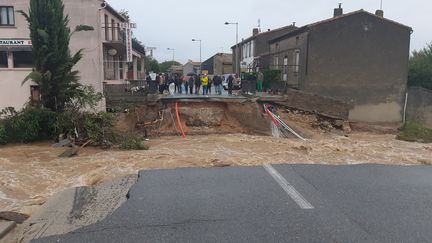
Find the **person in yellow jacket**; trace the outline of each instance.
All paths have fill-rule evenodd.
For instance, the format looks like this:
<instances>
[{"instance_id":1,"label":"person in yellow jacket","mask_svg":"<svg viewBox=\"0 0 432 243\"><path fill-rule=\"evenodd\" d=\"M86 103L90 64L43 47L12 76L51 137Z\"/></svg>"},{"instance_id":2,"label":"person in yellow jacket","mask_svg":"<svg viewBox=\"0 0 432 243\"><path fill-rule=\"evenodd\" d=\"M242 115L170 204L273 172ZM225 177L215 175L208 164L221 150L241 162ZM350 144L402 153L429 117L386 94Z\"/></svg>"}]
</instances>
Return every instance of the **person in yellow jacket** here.
<instances>
[{"instance_id":1,"label":"person in yellow jacket","mask_svg":"<svg viewBox=\"0 0 432 243\"><path fill-rule=\"evenodd\" d=\"M207 74L204 74L201 78L201 83L203 90L203 95L207 95L208 93L208 85L209 79Z\"/></svg>"}]
</instances>

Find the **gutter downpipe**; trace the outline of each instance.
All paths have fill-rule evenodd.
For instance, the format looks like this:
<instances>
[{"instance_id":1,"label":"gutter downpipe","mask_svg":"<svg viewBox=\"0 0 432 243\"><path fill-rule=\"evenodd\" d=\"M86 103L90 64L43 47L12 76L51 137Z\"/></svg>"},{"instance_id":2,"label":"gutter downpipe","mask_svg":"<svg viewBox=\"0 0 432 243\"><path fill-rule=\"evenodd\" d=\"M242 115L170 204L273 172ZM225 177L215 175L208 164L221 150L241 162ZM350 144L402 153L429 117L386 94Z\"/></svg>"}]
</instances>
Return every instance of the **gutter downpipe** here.
<instances>
[{"instance_id":1,"label":"gutter downpipe","mask_svg":"<svg viewBox=\"0 0 432 243\"><path fill-rule=\"evenodd\" d=\"M403 117L403 124L407 123L406 122L406 113L407 109L408 97L408 90L406 93L404 106Z\"/></svg>"}]
</instances>

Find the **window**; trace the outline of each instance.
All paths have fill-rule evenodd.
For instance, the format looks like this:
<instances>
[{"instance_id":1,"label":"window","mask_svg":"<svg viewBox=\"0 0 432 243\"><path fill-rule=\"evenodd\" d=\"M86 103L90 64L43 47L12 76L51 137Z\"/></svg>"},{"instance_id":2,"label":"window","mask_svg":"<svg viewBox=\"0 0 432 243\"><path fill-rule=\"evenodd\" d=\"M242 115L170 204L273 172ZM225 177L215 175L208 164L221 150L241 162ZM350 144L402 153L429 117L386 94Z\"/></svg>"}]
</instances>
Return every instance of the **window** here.
<instances>
[{"instance_id":1,"label":"window","mask_svg":"<svg viewBox=\"0 0 432 243\"><path fill-rule=\"evenodd\" d=\"M14 18L14 11L13 7L0 6L0 26L13 26L15 25Z\"/></svg>"},{"instance_id":2,"label":"window","mask_svg":"<svg viewBox=\"0 0 432 243\"><path fill-rule=\"evenodd\" d=\"M276 68L278 68L279 64L279 60L278 56L274 56L273 59L273 63Z\"/></svg>"},{"instance_id":3,"label":"window","mask_svg":"<svg viewBox=\"0 0 432 243\"><path fill-rule=\"evenodd\" d=\"M294 53L294 72L297 73L299 72L300 58L300 51L298 50L297 49Z\"/></svg>"},{"instance_id":4,"label":"window","mask_svg":"<svg viewBox=\"0 0 432 243\"><path fill-rule=\"evenodd\" d=\"M108 21L108 17L106 14L104 17L105 33L105 40L109 40L109 32L108 25L109 25Z\"/></svg>"},{"instance_id":5,"label":"window","mask_svg":"<svg viewBox=\"0 0 432 243\"><path fill-rule=\"evenodd\" d=\"M113 40L113 41L117 39L115 36L115 24L114 19L111 19L111 28L112 36L111 40Z\"/></svg>"},{"instance_id":6,"label":"window","mask_svg":"<svg viewBox=\"0 0 432 243\"><path fill-rule=\"evenodd\" d=\"M8 66L8 55L6 51L0 51L0 68L7 68Z\"/></svg>"},{"instance_id":7,"label":"window","mask_svg":"<svg viewBox=\"0 0 432 243\"><path fill-rule=\"evenodd\" d=\"M13 54L13 58L14 68L32 68L33 66L33 55L31 51L14 51Z\"/></svg>"},{"instance_id":8,"label":"window","mask_svg":"<svg viewBox=\"0 0 432 243\"><path fill-rule=\"evenodd\" d=\"M123 74L124 70L123 59L120 55L119 58L119 74L120 72L119 76L120 75L119 79L122 80L124 79L124 72ZM139 66L138 66L139 68L141 67Z\"/></svg>"}]
</instances>

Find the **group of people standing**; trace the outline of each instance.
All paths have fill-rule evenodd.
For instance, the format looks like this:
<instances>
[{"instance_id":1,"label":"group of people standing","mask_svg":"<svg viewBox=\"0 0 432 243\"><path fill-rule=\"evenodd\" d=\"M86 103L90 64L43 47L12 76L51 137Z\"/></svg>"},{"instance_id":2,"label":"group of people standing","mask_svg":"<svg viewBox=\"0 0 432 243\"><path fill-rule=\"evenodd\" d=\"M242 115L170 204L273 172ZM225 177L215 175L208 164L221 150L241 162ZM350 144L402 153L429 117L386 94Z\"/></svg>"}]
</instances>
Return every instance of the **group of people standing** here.
<instances>
[{"instance_id":1,"label":"group of people standing","mask_svg":"<svg viewBox=\"0 0 432 243\"><path fill-rule=\"evenodd\" d=\"M207 95L212 94L212 89L214 86L214 92L218 95L222 95L222 77L218 75L214 75L212 79L206 74L200 75L181 76L177 74L171 75L161 73L156 76L156 80L155 80L158 85L158 90L161 95L167 90L170 94L191 94L200 95L198 94ZM227 80L228 94L232 95L233 86L235 79L231 74ZM152 81L149 75L146 81Z\"/></svg>"}]
</instances>

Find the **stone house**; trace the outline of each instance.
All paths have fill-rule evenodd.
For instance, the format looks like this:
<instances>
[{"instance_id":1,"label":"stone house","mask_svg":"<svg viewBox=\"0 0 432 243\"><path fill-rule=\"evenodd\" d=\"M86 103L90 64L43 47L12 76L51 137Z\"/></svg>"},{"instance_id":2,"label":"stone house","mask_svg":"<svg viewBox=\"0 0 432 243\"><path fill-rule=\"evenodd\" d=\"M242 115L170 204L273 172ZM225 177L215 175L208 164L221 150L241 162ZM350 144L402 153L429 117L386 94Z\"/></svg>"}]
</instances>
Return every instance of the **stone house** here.
<instances>
[{"instance_id":1,"label":"stone house","mask_svg":"<svg viewBox=\"0 0 432 243\"><path fill-rule=\"evenodd\" d=\"M353 121L380 122L401 122L402 118L407 88L407 83L411 28L383 17L383 13L380 9L374 14L361 10L344 14L342 8L335 8L335 14L333 18L307 25L274 39L270 40L268 52L262 56L261 60L267 68L281 70L281 79L287 82L288 86L304 91L334 98L347 102L355 107L350 111L349 119Z\"/></svg>"},{"instance_id":2,"label":"stone house","mask_svg":"<svg viewBox=\"0 0 432 243\"><path fill-rule=\"evenodd\" d=\"M287 26L280 28L272 30L268 29L268 30L264 32L260 32L259 28L254 28L251 36L243 40L230 48L232 49L233 70L235 73L248 72L252 72L256 71L256 68L260 65L258 61L261 55L268 52L268 41L282 35L290 32L297 28L293 25Z\"/></svg>"},{"instance_id":3,"label":"stone house","mask_svg":"<svg viewBox=\"0 0 432 243\"><path fill-rule=\"evenodd\" d=\"M185 75L193 73L194 74L199 74L199 73L201 69L201 63L199 62L195 62L191 60L187 60L189 61L183 65L183 74Z\"/></svg>"},{"instance_id":4,"label":"stone house","mask_svg":"<svg viewBox=\"0 0 432 243\"><path fill-rule=\"evenodd\" d=\"M233 73L232 64L232 54L222 53L217 53L202 63L202 70L207 70L209 75L220 75Z\"/></svg>"}]
</instances>

